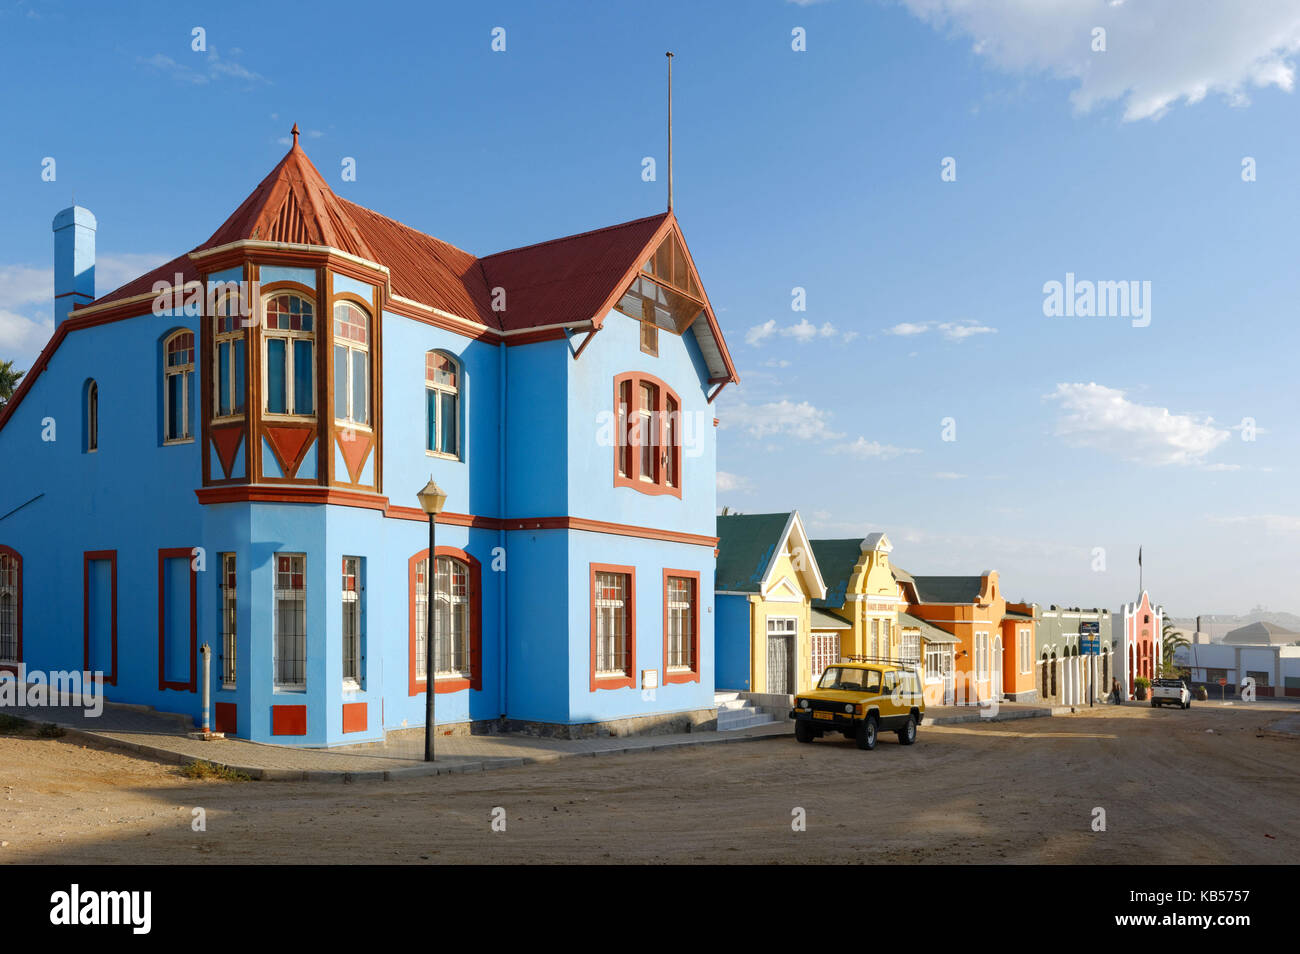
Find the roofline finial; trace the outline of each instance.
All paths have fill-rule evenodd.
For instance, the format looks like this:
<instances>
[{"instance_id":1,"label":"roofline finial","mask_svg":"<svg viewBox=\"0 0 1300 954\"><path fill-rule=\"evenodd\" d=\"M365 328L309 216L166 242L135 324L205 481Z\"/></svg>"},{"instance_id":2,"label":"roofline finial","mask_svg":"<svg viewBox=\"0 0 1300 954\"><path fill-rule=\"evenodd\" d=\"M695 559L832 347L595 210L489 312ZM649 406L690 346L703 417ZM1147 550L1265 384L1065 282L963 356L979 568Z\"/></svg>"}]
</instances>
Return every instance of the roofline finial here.
<instances>
[{"instance_id":1,"label":"roofline finial","mask_svg":"<svg viewBox=\"0 0 1300 954\"><path fill-rule=\"evenodd\" d=\"M669 51L665 53L668 61L668 133L667 166L668 191L667 200L667 209L670 213L673 209L673 154L672 131L672 60L674 56L673 52Z\"/></svg>"},{"instance_id":2,"label":"roofline finial","mask_svg":"<svg viewBox=\"0 0 1300 954\"><path fill-rule=\"evenodd\" d=\"M293 139L293 148L297 148L299 136L300 135L299 128L296 122L295 122L292 128L291 132Z\"/></svg>"}]
</instances>

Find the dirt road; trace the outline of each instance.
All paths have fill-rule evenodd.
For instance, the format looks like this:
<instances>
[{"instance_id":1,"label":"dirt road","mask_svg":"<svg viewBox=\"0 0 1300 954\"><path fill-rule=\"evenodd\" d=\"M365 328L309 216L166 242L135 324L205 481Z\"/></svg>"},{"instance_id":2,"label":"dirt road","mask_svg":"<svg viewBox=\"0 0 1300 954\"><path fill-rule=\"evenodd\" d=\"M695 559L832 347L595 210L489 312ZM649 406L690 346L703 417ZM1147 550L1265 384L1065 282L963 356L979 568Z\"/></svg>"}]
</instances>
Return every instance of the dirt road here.
<instances>
[{"instance_id":1,"label":"dirt road","mask_svg":"<svg viewBox=\"0 0 1300 954\"><path fill-rule=\"evenodd\" d=\"M1089 715L922 729L917 745L906 749L888 737L871 753L839 740L800 745L791 738L601 758L573 758L546 765L390 783L327 784L189 781L167 766L51 739L0 737L0 863L551 862L797 862L1289 863L1300 853L1300 736L1261 730L1297 711L1261 703L1251 707L1196 706L1188 711L1130 707ZM206 832L190 828L195 806L206 810ZM504 807L507 831L492 831L492 812ZM1093 832L1094 808L1105 809L1106 831ZM791 830L796 808L806 812L806 831Z\"/></svg>"}]
</instances>

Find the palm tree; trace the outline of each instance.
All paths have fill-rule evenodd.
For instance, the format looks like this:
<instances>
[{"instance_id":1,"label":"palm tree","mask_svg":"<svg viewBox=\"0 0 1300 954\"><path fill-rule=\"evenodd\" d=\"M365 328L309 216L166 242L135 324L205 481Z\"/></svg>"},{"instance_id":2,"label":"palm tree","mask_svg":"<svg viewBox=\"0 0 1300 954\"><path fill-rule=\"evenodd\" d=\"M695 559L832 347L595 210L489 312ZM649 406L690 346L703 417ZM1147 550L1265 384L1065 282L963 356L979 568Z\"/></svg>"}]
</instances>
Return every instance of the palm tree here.
<instances>
[{"instance_id":1,"label":"palm tree","mask_svg":"<svg viewBox=\"0 0 1300 954\"><path fill-rule=\"evenodd\" d=\"M1162 629L1162 661L1164 670L1171 673L1175 671L1174 656L1176 649L1190 645L1189 641L1174 625L1166 616Z\"/></svg>"},{"instance_id":2,"label":"palm tree","mask_svg":"<svg viewBox=\"0 0 1300 954\"><path fill-rule=\"evenodd\" d=\"M0 361L0 411L4 408L13 394L25 372L21 370L14 369L12 360L7 361Z\"/></svg>"}]
</instances>

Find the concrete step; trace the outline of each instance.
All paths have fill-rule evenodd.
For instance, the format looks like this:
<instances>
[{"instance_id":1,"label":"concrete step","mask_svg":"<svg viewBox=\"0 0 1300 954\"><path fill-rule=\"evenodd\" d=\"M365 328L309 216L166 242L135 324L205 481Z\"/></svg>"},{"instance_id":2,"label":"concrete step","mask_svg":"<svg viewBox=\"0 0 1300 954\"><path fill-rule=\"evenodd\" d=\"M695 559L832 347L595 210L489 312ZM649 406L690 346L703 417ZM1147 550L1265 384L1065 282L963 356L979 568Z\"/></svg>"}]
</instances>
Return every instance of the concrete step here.
<instances>
[{"instance_id":1,"label":"concrete step","mask_svg":"<svg viewBox=\"0 0 1300 954\"><path fill-rule=\"evenodd\" d=\"M736 701L740 699L739 692L735 691L715 691L715 705L721 706L724 703Z\"/></svg>"},{"instance_id":2,"label":"concrete step","mask_svg":"<svg viewBox=\"0 0 1300 954\"><path fill-rule=\"evenodd\" d=\"M720 712L725 711L735 711L752 707L748 701L737 698L714 703Z\"/></svg>"},{"instance_id":3,"label":"concrete step","mask_svg":"<svg viewBox=\"0 0 1300 954\"><path fill-rule=\"evenodd\" d=\"M718 731L733 731L776 722L771 715L751 709L752 714L736 719L731 719L724 723L720 715Z\"/></svg>"}]
</instances>

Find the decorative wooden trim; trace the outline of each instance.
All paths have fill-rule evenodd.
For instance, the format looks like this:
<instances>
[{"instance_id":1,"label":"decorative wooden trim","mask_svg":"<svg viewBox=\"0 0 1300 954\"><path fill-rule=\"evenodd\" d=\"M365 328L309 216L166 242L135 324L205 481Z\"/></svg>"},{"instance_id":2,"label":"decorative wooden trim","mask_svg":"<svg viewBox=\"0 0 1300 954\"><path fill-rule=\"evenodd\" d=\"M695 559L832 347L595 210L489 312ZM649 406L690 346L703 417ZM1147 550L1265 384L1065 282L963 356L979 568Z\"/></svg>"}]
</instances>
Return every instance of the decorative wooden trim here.
<instances>
[{"instance_id":1,"label":"decorative wooden trim","mask_svg":"<svg viewBox=\"0 0 1300 954\"><path fill-rule=\"evenodd\" d=\"M550 517L513 519L502 521L504 530L558 529L579 530L702 546L712 548L717 546L719 538L715 537L661 529L611 523L576 517Z\"/></svg>"},{"instance_id":2,"label":"decorative wooden trim","mask_svg":"<svg viewBox=\"0 0 1300 954\"><path fill-rule=\"evenodd\" d=\"M427 515L418 508L392 505L384 495L342 489L306 486L231 485L195 489L199 503L204 505L234 502L328 504L382 511L385 517L426 523ZM585 531L715 548L719 537L663 529L613 523L568 516L502 519L488 516L443 512L438 517L438 524L482 529L513 531L558 529Z\"/></svg>"},{"instance_id":3,"label":"decorative wooden trim","mask_svg":"<svg viewBox=\"0 0 1300 954\"><path fill-rule=\"evenodd\" d=\"M0 554L9 556L15 564L15 580L16 594L15 599L16 655L13 665L5 664L0 666L0 671L17 672L17 667L23 663L23 594L22 556L13 548L0 544Z\"/></svg>"},{"instance_id":4,"label":"decorative wooden trim","mask_svg":"<svg viewBox=\"0 0 1300 954\"><path fill-rule=\"evenodd\" d=\"M700 627L701 619L700 602L701 596L700 573L696 571L664 568L663 573L663 673L661 684L680 684L692 682L700 683ZM669 631L668 584L670 577L690 579L693 584L691 649L692 669L685 671L670 672L668 659Z\"/></svg>"},{"instance_id":5,"label":"decorative wooden trim","mask_svg":"<svg viewBox=\"0 0 1300 954\"><path fill-rule=\"evenodd\" d=\"M462 549L438 545L434 557L451 557L466 564L469 575L469 646L470 678L435 679L435 694L445 694L467 689L482 690L482 658L481 563ZM417 670L416 596L417 588L417 569L421 561L428 559L429 552L427 547L408 558L408 696L417 696L425 691L419 680ZM427 589L429 604L428 612L433 613L436 566L429 566ZM431 645L426 651L434 652ZM442 522L442 514L437 521Z\"/></svg>"},{"instance_id":6,"label":"decorative wooden trim","mask_svg":"<svg viewBox=\"0 0 1300 954\"><path fill-rule=\"evenodd\" d=\"M106 560L110 565L110 610L111 616L110 639L110 672L101 680L106 685L117 686L117 623L118 619L117 606L117 550L99 550L83 552L83 671L90 675L90 634L89 573L91 561Z\"/></svg>"},{"instance_id":7,"label":"decorative wooden trim","mask_svg":"<svg viewBox=\"0 0 1300 954\"><path fill-rule=\"evenodd\" d=\"M644 372L627 372L614 377L614 409L615 427L613 484L615 488L626 487L647 495L667 495L682 498L682 464L681 425L682 405L680 397L668 384L655 376ZM632 417L640 415L639 391L642 384L652 384L656 390L656 403L652 425L656 432L653 445L661 449L655 464L654 481L643 480L639 474L640 459L639 426L632 427ZM676 403L678 416L676 453L672 455L674 472L671 486L665 475L666 466L667 406L670 398ZM619 414L621 403L620 391L624 383L630 383L630 401L626 417ZM620 471L620 457L627 456L628 473L625 477Z\"/></svg>"},{"instance_id":8,"label":"decorative wooden trim","mask_svg":"<svg viewBox=\"0 0 1300 954\"><path fill-rule=\"evenodd\" d=\"M589 599L590 610L589 663L589 691L624 688L635 688L637 659L636 654L636 628L635 567L631 566L591 563ZM628 628L628 648L627 667L623 676L598 676L596 668L597 662L597 631L596 576L599 572L619 573L628 576L628 587L626 596Z\"/></svg>"},{"instance_id":9,"label":"decorative wooden trim","mask_svg":"<svg viewBox=\"0 0 1300 954\"><path fill-rule=\"evenodd\" d=\"M193 552L191 547L158 549L158 686L159 690L170 689L192 692L197 691L197 575L193 565ZM167 559L185 559L189 568L189 615L190 637L189 682L171 682L166 679L165 578L165 567Z\"/></svg>"}]
</instances>

